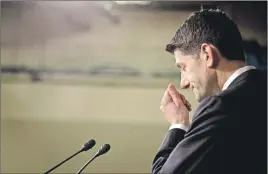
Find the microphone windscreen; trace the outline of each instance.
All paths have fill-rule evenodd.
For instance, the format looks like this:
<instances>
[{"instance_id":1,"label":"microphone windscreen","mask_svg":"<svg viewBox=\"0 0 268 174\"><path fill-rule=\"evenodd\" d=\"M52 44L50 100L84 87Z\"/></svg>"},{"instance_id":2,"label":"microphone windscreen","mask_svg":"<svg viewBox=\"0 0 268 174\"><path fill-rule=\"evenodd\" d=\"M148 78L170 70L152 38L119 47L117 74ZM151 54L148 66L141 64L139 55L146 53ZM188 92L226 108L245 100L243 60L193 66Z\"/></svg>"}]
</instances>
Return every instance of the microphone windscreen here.
<instances>
[{"instance_id":1,"label":"microphone windscreen","mask_svg":"<svg viewBox=\"0 0 268 174\"><path fill-rule=\"evenodd\" d=\"M97 154L101 155L107 153L110 149L110 145L108 144L104 144L99 151L99 153Z\"/></svg>"},{"instance_id":2,"label":"microphone windscreen","mask_svg":"<svg viewBox=\"0 0 268 174\"><path fill-rule=\"evenodd\" d=\"M94 146L95 146L96 143L95 140L92 139L90 140L86 143L84 144L82 150L85 151L89 150L90 149Z\"/></svg>"}]
</instances>

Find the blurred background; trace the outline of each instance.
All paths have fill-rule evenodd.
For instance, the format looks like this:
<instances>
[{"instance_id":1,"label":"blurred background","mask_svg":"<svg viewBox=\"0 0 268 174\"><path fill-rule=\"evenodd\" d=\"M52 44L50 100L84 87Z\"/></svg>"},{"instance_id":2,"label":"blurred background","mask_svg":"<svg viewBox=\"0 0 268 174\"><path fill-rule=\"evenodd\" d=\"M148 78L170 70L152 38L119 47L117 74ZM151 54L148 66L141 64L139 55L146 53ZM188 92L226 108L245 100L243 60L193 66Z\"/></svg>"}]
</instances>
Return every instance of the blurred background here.
<instances>
[{"instance_id":1,"label":"blurred background","mask_svg":"<svg viewBox=\"0 0 268 174\"><path fill-rule=\"evenodd\" d=\"M171 39L174 33L191 12L200 10L201 6L205 8L219 8L225 11L237 24L242 34L244 40L247 63L265 71L267 64L267 2L210 2L154 1L18 1L1 1L1 173L43 173L50 168L79 149L88 139L95 139L97 143L93 149L76 157L59 168L54 173L75 173L98 149L103 144L108 143L112 146L110 152L96 160L85 169L84 173L150 173L151 163L156 152L169 126L159 110L160 103L164 90L171 81L179 88L180 75L174 64L173 56L165 51L165 46ZM193 112L198 104L190 91L180 90L192 104Z\"/></svg>"}]
</instances>

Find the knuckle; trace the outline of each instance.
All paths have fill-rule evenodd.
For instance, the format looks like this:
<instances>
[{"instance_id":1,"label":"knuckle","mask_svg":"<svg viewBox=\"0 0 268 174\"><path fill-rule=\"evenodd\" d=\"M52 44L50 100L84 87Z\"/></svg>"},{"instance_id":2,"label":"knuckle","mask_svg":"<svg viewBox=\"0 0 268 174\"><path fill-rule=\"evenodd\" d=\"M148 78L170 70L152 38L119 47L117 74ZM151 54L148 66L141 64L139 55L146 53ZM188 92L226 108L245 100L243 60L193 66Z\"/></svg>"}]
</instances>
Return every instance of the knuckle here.
<instances>
[{"instance_id":1,"label":"knuckle","mask_svg":"<svg viewBox=\"0 0 268 174\"><path fill-rule=\"evenodd\" d=\"M171 96L172 95L176 95L177 94L176 91L170 91Z\"/></svg>"}]
</instances>

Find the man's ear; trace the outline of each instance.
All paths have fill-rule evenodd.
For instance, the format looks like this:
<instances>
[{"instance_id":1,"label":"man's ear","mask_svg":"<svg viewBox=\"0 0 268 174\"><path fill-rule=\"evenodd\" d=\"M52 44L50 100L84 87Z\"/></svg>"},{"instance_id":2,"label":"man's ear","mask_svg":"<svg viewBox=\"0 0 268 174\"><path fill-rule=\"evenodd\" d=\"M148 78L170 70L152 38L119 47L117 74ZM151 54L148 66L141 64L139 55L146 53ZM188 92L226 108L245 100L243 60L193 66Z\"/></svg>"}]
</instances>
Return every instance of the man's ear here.
<instances>
[{"instance_id":1,"label":"man's ear","mask_svg":"<svg viewBox=\"0 0 268 174\"><path fill-rule=\"evenodd\" d=\"M215 48L214 46L209 44L203 43L201 46L201 54L200 56L205 60L207 67L211 68L215 68L218 64L218 56L217 56L214 48Z\"/></svg>"}]
</instances>

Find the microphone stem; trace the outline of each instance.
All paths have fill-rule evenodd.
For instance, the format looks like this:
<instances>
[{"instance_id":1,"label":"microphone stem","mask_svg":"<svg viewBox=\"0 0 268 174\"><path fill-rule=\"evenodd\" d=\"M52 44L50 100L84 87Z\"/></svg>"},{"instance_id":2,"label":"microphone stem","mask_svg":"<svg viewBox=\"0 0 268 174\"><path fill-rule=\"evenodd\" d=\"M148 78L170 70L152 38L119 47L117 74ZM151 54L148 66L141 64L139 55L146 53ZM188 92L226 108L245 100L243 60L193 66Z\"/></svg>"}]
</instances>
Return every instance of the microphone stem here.
<instances>
[{"instance_id":1,"label":"microphone stem","mask_svg":"<svg viewBox=\"0 0 268 174\"><path fill-rule=\"evenodd\" d=\"M74 154L63 161L49 170L43 174L48 174L49 173L64 163L75 156L83 151L83 149L80 150Z\"/></svg>"},{"instance_id":2,"label":"microphone stem","mask_svg":"<svg viewBox=\"0 0 268 174\"><path fill-rule=\"evenodd\" d=\"M94 160L97 156L97 155L97 154L93 156L95 157L92 157L80 170L76 173L79 174L86 168L88 164Z\"/></svg>"}]
</instances>

